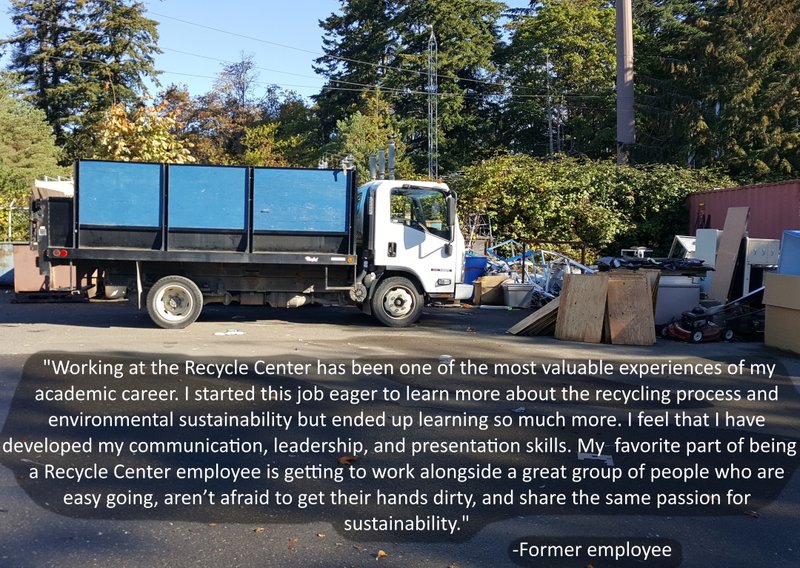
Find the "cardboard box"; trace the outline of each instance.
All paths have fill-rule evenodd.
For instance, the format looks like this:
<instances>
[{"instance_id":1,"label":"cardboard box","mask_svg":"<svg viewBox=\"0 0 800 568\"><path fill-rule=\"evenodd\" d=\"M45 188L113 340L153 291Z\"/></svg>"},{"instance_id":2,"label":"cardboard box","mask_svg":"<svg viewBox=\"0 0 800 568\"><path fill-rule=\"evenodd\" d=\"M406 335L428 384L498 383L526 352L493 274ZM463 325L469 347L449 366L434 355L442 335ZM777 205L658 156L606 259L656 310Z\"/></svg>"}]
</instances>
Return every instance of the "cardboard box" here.
<instances>
[{"instance_id":1,"label":"cardboard box","mask_svg":"<svg viewBox=\"0 0 800 568\"><path fill-rule=\"evenodd\" d=\"M765 317L765 344L770 346L800 354L800 311L774 306L766 306Z\"/></svg>"},{"instance_id":2,"label":"cardboard box","mask_svg":"<svg viewBox=\"0 0 800 568\"><path fill-rule=\"evenodd\" d=\"M76 272L74 266L64 265L52 267L49 283L41 273L36 265L37 251L31 250L28 244L14 246L13 252L14 258L14 286L17 293L33 292L54 291L74 288L76 280Z\"/></svg>"},{"instance_id":3,"label":"cardboard box","mask_svg":"<svg viewBox=\"0 0 800 568\"><path fill-rule=\"evenodd\" d=\"M764 283L765 287L764 298L765 305L776 306L796 310L800 310L800 276L786 275L769 272L764 275Z\"/></svg>"},{"instance_id":4,"label":"cardboard box","mask_svg":"<svg viewBox=\"0 0 800 568\"><path fill-rule=\"evenodd\" d=\"M766 273L765 278L764 302L766 306L765 317L765 344L777 348L800 353L800 276Z\"/></svg>"},{"instance_id":5,"label":"cardboard box","mask_svg":"<svg viewBox=\"0 0 800 568\"><path fill-rule=\"evenodd\" d=\"M510 279L505 275L488 275L477 278L474 283L474 299L473 301L475 305L504 305L504 300L502 284Z\"/></svg>"}]
</instances>

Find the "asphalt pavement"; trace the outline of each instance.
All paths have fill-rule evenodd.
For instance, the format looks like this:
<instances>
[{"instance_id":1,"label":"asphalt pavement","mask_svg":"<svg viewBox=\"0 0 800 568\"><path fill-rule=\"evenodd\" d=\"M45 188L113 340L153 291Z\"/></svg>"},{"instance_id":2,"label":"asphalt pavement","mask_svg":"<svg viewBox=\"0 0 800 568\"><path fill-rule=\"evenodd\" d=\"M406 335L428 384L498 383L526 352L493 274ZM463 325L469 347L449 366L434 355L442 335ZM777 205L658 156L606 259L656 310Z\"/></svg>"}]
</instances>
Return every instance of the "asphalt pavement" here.
<instances>
[{"instance_id":1,"label":"asphalt pavement","mask_svg":"<svg viewBox=\"0 0 800 568\"><path fill-rule=\"evenodd\" d=\"M217 515L212 507L195 515L154 518L106 518L68 513L48 496L35 493L24 474L26 469L6 457L0 470L0 567L276 566L283 567L390 566L460 568L557 565L549 561L512 560L508 549L518 541L587 544L593 539L627 538L679 544L683 567L726 566L796 567L800 547L800 490L796 457L785 461L790 479L774 483L775 495L765 495L762 502L715 515L696 507L688 514L666 509L659 514L641 514L635 509L605 509L588 514L579 507L499 507L474 514L461 535L414 538L388 534L355 538L347 532L333 507L290 514L275 508ZM80 354L109 360L232 361L417 362L435 364L449 359L517 363L602 360L617 366L675 362L726 367L740 362L775 365L775 376L761 381L765 391L780 383L781 399L750 407L766 420L766 428L748 422L728 428L735 440L743 434L765 440L796 440L800 421L800 358L753 341L693 344L661 339L649 347L578 344L558 341L550 337L515 337L505 331L530 312L462 307L426 308L419 323L407 329L388 329L352 308L310 307L290 310L208 305L197 323L181 331L155 328L145 312L128 303L14 303L11 291L0 289L0 425L13 413L3 433L24 431L27 414L21 401L35 380L21 381L26 364L48 354ZM696 388L723 391L744 386L727 374L690 379L666 373L651 381L613 375L532 377L509 372L476 377L464 374L457 377L377 375L304 376L300 382L286 382L285 387L375 391L410 388L420 393L501 390L522 387L540 392L569 386L609 390ZM545 401L511 405L503 401L454 402L424 399L405 404L404 411L497 416L544 415L551 406ZM577 437L594 430L566 427L558 434L571 449ZM568 401L557 408L567 418L585 411L586 405ZM723 407L717 400L688 407L695 414ZM517 457L498 455L494 461L510 467L525 466ZM395 483L406 494L425 486L422 481ZM547 462L553 466L576 461L573 451ZM551 437L552 427L526 433L527 439ZM442 428L448 436L472 435L468 429ZM407 439L424 439L424 429L411 428ZM251 376L242 378L242 385L269 383ZM704 439L705 429L691 429L688 438ZM368 408L376 414L385 406L364 404L351 409ZM643 413L657 415L656 406L644 406ZM626 416L612 403L607 413ZM665 436L676 436L677 428L666 428ZM336 413L336 407L318 408L319 412ZM625 457L604 450L621 464ZM432 512L426 507L418 508L422 517ZM389 505L387 511L410 511ZM636 566L659 566L644 561ZM594 563L595 568L616 564Z\"/></svg>"}]
</instances>

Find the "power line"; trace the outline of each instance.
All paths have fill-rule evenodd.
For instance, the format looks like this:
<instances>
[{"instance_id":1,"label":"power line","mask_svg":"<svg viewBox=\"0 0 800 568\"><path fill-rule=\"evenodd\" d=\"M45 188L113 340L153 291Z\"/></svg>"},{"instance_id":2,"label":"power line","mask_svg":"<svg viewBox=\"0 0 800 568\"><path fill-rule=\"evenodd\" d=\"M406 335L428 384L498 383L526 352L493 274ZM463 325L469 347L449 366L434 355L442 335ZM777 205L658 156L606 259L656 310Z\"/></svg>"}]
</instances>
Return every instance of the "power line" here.
<instances>
[{"instance_id":1,"label":"power line","mask_svg":"<svg viewBox=\"0 0 800 568\"><path fill-rule=\"evenodd\" d=\"M455 98L459 97L478 99L545 99L548 93L520 93L508 92L516 89L531 90L535 88L533 87L463 78L436 73L436 78L470 82L491 86L503 87L506 93L449 93L440 91L435 95L440 98ZM348 92L364 92L376 90L400 96L428 95L428 90L419 90L404 88L394 88L378 84L361 83L344 79L328 78L330 82L349 87L342 87L333 85L313 86L255 82L260 86L270 86L274 85L284 88L313 89ZM428 76L428 72L388 65L377 64L350 58L324 54L301 48L250 36L150 11L152 15L165 18L209 30L266 44L316 55L321 55L345 61L364 64L378 68L388 69ZM101 32L94 30L88 30L67 25L58 21L34 17L28 20L57 25L61 28L103 36ZM172 48L157 47L161 50L170 51L190 56L219 62L225 64L233 64L234 62L210 56ZM161 69L157 73L215 80L217 77ZM560 97L585 99L606 98L607 94L596 95L575 93L559 93ZM254 69L306 78L316 78L312 76L258 66ZM103 61L93 61L74 57L70 58L50 56L49 57L66 61L77 60L92 64L108 64Z\"/></svg>"},{"instance_id":2,"label":"power line","mask_svg":"<svg viewBox=\"0 0 800 568\"><path fill-rule=\"evenodd\" d=\"M148 10L152 15L208 30L265 44L305 53L320 57L335 59L343 62L361 64L384 70L392 70L404 73L410 73L425 77L429 75L427 71L391 65L377 63L314 51L239 33L171 16ZM437 74L437 79L446 79L458 82L467 82L510 89L516 88L523 89L528 89L532 87L481 80L448 75Z\"/></svg>"}]
</instances>

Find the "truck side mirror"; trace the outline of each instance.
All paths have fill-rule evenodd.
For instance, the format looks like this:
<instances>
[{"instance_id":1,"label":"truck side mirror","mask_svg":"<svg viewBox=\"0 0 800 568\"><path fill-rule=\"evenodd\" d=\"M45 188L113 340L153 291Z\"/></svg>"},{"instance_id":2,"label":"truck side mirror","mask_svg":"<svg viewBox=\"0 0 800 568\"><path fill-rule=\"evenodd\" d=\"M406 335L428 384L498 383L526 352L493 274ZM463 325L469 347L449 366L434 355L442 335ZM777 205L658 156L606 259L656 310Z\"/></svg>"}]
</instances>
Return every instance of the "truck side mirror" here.
<instances>
[{"instance_id":1,"label":"truck side mirror","mask_svg":"<svg viewBox=\"0 0 800 568\"><path fill-rule=\"evenodd\" d=\"M456 200L454 194L451 193L446 196L447 210L447 216L449 231L449 240L450 242L454 241L455 237L456 215Z\"/></svg>"}]
</instances>

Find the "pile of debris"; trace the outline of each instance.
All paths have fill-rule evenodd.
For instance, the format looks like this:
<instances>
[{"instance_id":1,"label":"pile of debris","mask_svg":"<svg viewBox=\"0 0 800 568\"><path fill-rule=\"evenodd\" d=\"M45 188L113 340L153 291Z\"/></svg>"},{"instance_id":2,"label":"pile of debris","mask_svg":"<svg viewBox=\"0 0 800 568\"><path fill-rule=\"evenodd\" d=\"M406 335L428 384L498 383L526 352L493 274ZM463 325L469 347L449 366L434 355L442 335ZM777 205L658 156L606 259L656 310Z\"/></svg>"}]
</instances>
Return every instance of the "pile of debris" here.
<instances>
[{"instance_id":1,"label":"pile of debris","mask_svg":"<svg viewBox=\"0 0 800 568\"><path fill-rule=\"evenodd\" d=\"M559 296L508 330L514 335L544 335L553 333L557 339L595 343L606 342L623 345L652 345L656 340L654 320L655 303L660 275L660 269L641 269L637 270L619 270L590 274L567 274L564 278L563 287Z\"/></svg>"},{"instance_id":2,"label":"pile of debris","mask_svg":"<svg viewBox=\"0 0 800 568\"><path fill-rule=\"evenodd\" d=\"M509 307L538 308L543 307L558 297L562 291L565 276L572 274L592 274L595 270L559 252L541 249L526 249L524 245L511 238L486 249L488 261L484 275L475 280L474 302L478 305L491 305L504 304ZM502 255L501 251L510 253L506 256Z\"/></svg>"}]
</instances>

